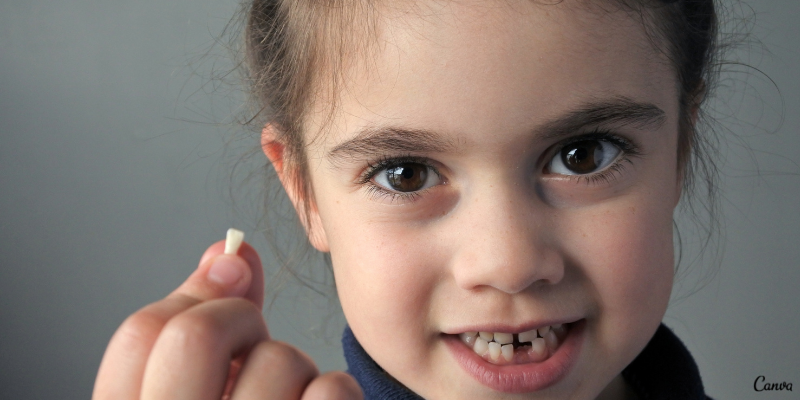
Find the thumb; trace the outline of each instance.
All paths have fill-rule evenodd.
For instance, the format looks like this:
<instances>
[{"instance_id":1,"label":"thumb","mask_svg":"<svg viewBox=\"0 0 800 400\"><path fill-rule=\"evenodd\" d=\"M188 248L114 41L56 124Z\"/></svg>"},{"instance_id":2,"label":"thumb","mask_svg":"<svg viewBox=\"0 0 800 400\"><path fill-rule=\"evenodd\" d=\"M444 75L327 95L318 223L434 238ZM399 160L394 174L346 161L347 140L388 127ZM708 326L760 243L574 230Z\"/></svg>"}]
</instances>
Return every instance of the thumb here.
<instances>
[{"instance_id":1,"label":"thumb","mask_svg":"<svg viewBox=\"0 0 800 400\"><path fill-rule=\"evenodd\" d=\"M236 255L224 254L225 240L212 244L202 256L198 267L181 286L176 289L170 296L189 296L202 301L225 297L242 297L251 301L260 309L262 308L264 293L264 276L260 258L255 250L247 243L242 243Z\"/></svg>"}]
</instances>

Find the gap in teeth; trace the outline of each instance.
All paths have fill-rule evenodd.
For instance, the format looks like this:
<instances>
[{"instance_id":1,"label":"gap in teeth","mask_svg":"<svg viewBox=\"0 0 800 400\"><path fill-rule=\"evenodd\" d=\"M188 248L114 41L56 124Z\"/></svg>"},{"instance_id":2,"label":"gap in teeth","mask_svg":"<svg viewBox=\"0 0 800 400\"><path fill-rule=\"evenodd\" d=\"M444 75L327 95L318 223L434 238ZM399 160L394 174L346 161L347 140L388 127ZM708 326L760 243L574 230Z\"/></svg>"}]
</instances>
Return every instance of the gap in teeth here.
<instances>
[{"instance_id":1,"label":"gap in teeth","mask_svg":"<svg viewBox=\"0 0 800 400\"><path fill-rule=\"evenodd\" d=\"M490 362L498 364L534 362L540 362L549 357L557 348L562 336L566 331L566 326L558 324L518 333L488 332L467 332L460 334L461 340L470 347L480 356Z\"/></svg>"}]
</instances>

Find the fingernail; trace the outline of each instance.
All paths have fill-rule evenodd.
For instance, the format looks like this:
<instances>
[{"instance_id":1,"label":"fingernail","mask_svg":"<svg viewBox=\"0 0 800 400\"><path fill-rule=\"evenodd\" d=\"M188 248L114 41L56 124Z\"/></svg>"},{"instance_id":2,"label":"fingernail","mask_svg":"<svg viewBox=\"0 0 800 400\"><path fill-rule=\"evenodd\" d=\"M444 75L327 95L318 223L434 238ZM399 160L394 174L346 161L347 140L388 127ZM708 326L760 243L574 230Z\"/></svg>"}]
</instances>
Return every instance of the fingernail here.
<instances>
[{"instance_id":1,"label":"fingernail","mask_svg":"<svg viewBox=\"0 0 800 400\"><path fill-rule=\"evenodd\" d=\"M234 286L245 277L248 267L246 263L238 256L222 254L213 259L213 263L208 272L207 276L209 280L218 284L229 288Z\"/></svg>"}]
</instances>

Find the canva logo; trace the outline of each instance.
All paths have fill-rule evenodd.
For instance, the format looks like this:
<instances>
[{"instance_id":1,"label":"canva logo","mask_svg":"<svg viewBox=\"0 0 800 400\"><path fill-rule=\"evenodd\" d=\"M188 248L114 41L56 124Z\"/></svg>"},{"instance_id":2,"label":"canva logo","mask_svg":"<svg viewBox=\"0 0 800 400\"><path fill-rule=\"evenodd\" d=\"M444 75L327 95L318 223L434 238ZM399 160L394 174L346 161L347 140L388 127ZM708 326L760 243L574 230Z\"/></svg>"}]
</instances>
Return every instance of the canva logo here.
<instances>
[{"instance_id":1,"label":"canva logo","mask_svg":"<svg viewBox=\"0 0 800 400\"><path fill-rule=\"evenodd\" d=\"M785 390L792 391L792 383L790 382L773 383L765 382L766 380L765 376L762 375L757 377L754 382L754 390L758 392L765 391L781 391Z\"/></svg>"}]
</instances>

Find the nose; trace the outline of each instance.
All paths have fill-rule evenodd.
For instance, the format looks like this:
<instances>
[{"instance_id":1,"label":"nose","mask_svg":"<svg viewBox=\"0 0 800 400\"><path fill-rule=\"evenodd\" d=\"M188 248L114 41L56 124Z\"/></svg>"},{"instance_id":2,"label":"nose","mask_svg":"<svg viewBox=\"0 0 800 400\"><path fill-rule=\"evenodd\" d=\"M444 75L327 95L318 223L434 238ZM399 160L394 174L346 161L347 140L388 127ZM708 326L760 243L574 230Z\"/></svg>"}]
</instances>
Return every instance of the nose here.
<instances>
[{"instance_id":1,"label":"nose","mask_svg":"<svg viewBox=\"0 0 800 400\"><path fill-rule=\"evenodd\" d=\"M451 261L452 273L458 286L467 290L489 287L511 294L515 294L536 286L557 284L564 278L564 257L559 253L557 244L548 227L552 218L548 206L521 192L517 187L499 191L496 186L491 190L462 199L462 203L453 219L455 224L454 231L459 233L458 246Z\"/></svg>"}]
</instances>

